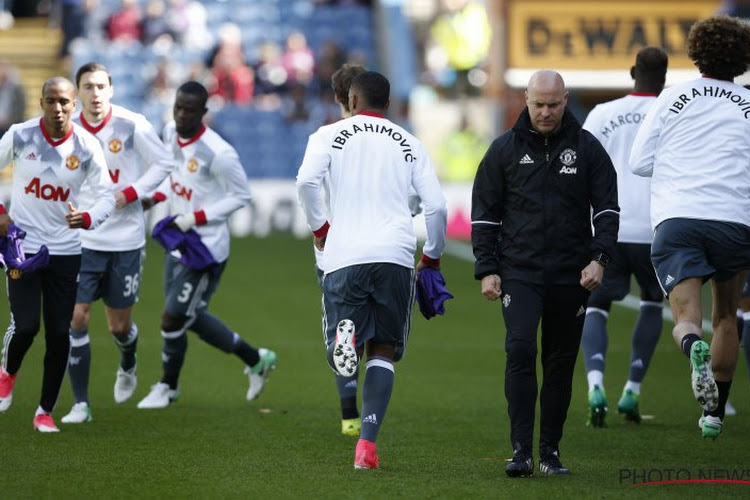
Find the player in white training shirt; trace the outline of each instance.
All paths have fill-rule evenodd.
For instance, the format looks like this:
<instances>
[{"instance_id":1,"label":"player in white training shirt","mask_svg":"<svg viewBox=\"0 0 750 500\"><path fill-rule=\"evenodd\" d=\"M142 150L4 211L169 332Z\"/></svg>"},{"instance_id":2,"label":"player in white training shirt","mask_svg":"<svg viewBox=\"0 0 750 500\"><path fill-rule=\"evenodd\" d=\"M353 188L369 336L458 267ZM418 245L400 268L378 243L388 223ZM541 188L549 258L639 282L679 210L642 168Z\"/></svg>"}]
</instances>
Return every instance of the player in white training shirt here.
<instances>
[{"instance_id":1,"label":"player in white training shirt","mask_svg":"<svg viewBox=\"0 0 750 500\"><path fill-rule=\"evenodd\" d=\"M602 144L611 158L617 172L618 198L621 211L617 245L611 263L605 269L602 285L589 296L582 338L582 346L587 374L589 411L587 425L603 428L608 407L605 394L604 373L608 336L606 327L612 302L622 300L630 292L631 277L635 277L641 291L640 311L632 333L632 352L628 378L617 406L618 413L624 414L627 421L641 422L639 404L641 384L658 342L662 327L662 309L663 295L650 261L651 242L653 238L649 217L650 179L634 175L630 170L628 163L633 140L650 107L664 87L668 57L663 49L656 47L645 47L638 51L630 73L635 82L633 92L627 96L594 106L582 127L592 133Z\"/></svg>"},{"instance_id":2,"label":"player in white training shirt","mask_svg":"<svg viewBox=\"0 0 750 500\"><path fill-rule=\"evenodd\" d=\"M88 391L91 358L89 331L91 304L100 298L104 301L108 327L121 354L114 387L114 398L117 403L123 403L131 397L137 385L136 368L137 325L131 321L132 308L137 300L145 242L145 222L143 208L138 199L142 194L145 199L153 192L172 170L173 162L171 156L151 125L143 116L111 103L114 90L110 75L103 64L90 62L77 69L76 81L82 108L72 119L97 138L102 146L119 205L109 219L96 229L82 235L82 261L76 303L70 329L71 349L68 370L75 401L70 412L61 419L62 423L81 423L91 421L92 417Z\"/></svg>"},{"instance_id":3,"label":"player in white training shirt","mask_svg":"<svg viewBox=\"0 0 750 500\"><path fill-rule=\"evenodd\" d=\"M44 244L51 255L47 266L32 272L6 271L12 321L5 334L0 367L0 412L7 410L11 403L14 384L23 360L39 329L41 316L44 321L46 348L41 399L34 420L34 428L42 432L58 432L51 413L55 406L66 368L70 345L68 332L76 296L77 280L81 259L80 229L92 230L103 223L116 205L103 151L98 141L81 127L72 122L71 116L75 108L75 90L70 80L55 76L44 83L40 102L43 112L42 116L11 127L0 140L0 166L14 165L10 213L6 215L4 207L0 207L0 236L5 237L10 221L27 233L23 249L27 256L38 253ZM95 201L82 212L77 209L82 186L90 189Z\"/></svg>"},{"instance_id":4,"label":"player in white training shirt","mask_svg":"<svg viewBox=\"0 0 750 500\"><path fill-rule=\"evenodd\" d=\"M688 54L702 74L701 78L666 89L652 106L636 137L630 157L630 167L637 175L652 176L651 220L655 233L652 248L652 261L662 288L668 297L675 320L673 337L692 364L691 383L694 394L704 411L699 421L703 436L715 438L721 433L726 404L738 354L738 339L735 317L744 270L750 267L750 91L733 83L734 78L744 73L750 65L750 26L734 18L718 17L697 22L691 29L687 44ZM714 334L710 346L702 340L701 285L711 279Z\"/></svg>"},{"instance_id":5,"label":"player in white training shirt","mask_svg":"<svg viewBox=\"0 0 750 500\"><path fill-rule=\"evenodd\" d=\"M327 356L330 366L341 375L352 376L366 347L367 351L366 373L363 388L362 424L354 462L356 468L378 468L376 440L380 424L385 416L394 378L394 360L399 345L405 346L414 295L414 258L416 243L409 201L409 190L412 186L423 202L427 231L427 239L418 269L427 266L438 268L445 242L446 220L446 202L426 151L417 138L384 117L389 101L390 84L380 73L366 72L355 78L350 86L349 103L353 116L320 129L310 136L305 155L296 179L299 199L315 237L315 244L323 253L319 261L323 270L324 318L327 340ZM330 185L330 218L320 194L322 185L328 175ZM346 357L344 368L339 363Z\"/></svg>"},{"instance_id":6,"label":"player in white training shirt","mask_svg":"<svg viewBox=\"0 0 750 500\"><path fill-rule=\"evenodd\" d=\"M276 353L265 348L254 349L219 319L207 311L210 300L218 285L229 256L230 242L228 219L231 214L249 202L250 196L247 178L236 151L214 131L203 124L208 93L201 83L192 81L184 84L178 89L173 110L174 121L165 127L164 140L178 166L168 178L169 191L167 201L176 227L184 233L194 230L216 265L197 269L181 262L180 255L167 254L165 264L165 305L161 321L161 333L164 340L162 356L163 375L160 381L151 387L151 392L137 406L142 409L165 408L178 397L178 381L187 348L186 328L196 332L202 340L223 351L237 356L246 364L245 371L251 383L245 398L252 401L259 395L277 361Z\"/></svg>"}]
</instances>

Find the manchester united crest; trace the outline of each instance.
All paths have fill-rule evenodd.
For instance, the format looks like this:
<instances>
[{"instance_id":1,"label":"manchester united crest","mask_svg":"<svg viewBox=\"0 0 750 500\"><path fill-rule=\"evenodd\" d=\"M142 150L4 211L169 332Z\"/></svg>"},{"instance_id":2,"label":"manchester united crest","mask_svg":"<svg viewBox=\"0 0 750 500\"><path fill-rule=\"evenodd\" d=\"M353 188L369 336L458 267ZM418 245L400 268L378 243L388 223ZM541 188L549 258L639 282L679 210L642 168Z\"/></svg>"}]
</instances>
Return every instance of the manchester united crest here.
<instances>
[{"instance_id":1,"label":"manchester united crest","mask_svg":"<svg viewBox=\"0 0 750 500\"><path fill-rule=\"evenodd\" d=\"M122 143L119 139L115 138L114 138L109 141L108 146L110 152L114 153L118 153L122 148Z\"/></svg>"},{"instance_id":2,"label":"manchester united crest","mask_svg":"<svg viewBox=\"0 0 750 500\"><path fill-rule=\"evenodd\" d=\"M196 172L198 169L199 165L197 160L193 158L192 158L187 162L187 167L188 171L192 172Z\"/></svg>"},{"instance_id":3,"label":"manchester united crest","mask_svg":"<svg viewBox=\"0 0 750 500\"><path fill-rule=\"evenodd\" d=\"M81 163L81 161L79 157L75 155L71 155L66 158L65 162L65 166L70 170L75 170L79 168Z\"/></svg>"},{"instance_id":4,"label":"manchester united crest","mask_svg":"<svg viewBox=\"0 0 750 500\"><path fill-rule=\"evenodd\" d=\"M562 151L559 157L560 161L566 166L571 166L576 162L577 156L576 152L569 148Z\"/></svg>"},{"instance_id":5,"label":"manchester united crest","mask_svg":"<svg viewBox=\"0 0 750 500\"><path fill-rule=\"evenodd\" d=\"M10 269L8 272L9 279L16 280L22 277L22 272L18 269Z\"/></svg>"}]
</instances>

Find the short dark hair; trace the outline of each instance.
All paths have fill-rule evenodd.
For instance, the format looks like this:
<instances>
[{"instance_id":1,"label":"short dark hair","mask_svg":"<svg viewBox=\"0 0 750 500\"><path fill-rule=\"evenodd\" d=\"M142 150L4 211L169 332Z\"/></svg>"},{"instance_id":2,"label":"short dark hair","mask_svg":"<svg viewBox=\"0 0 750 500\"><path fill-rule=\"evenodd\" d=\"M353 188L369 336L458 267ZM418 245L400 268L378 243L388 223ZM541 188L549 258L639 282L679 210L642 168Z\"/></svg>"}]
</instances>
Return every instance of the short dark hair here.
<instances>
[{"instance_id":1,"label":"short dark hair","mask_svg":"<svg viewBox=\"0 0 750 500\"><path fill-rule=\"evenodd\" d=\"M208 92L206 88L200 83L196 81L188 81L180 86L177 91L192 95L199 98L204 108L206 106L208 98Z\"/></svg>"},{"instance_id":2,"label":"short dark hair","mask_svg":"<svg viewBox=\"0 0 750 500\"><path fill-rule=\"evenodd\" d=\"M76 87L80 87L80 80L85 73L89 72L102 71L107 73L110 85L112 84L112 80L111 75L107 69L103 64L96 62L88 62L79 68L76 73Z\"/></svg>"},{"instance_id":3,"label":"short dark hair","mask_svg":"<svg viewBox=\"0 0 750 500\"><path fill-rule=\"evenodd\" d=\"M332 87L334 94L338 100L343 106L346 111L350 111L348 100L348 95L351 84L354 78L362 74L367 71L362 65L345 63L332 75L331 80Z\"/></svg>"},{"instance_id":4,"label":"short dark hair","mask_svg":"<svg viewBox=\"0 0 750 500\"><path fill-rule=\"evenodd\" d=\"M750 63L750 26L736 18L724 17L712 17L697 22L692 26L688 36L687 45L687 54L702 73L711 77L730 80L746 72Z\"/></svg>"},{"instance_id":5,"label":"short dark hair","mask_svg":"<svg viewBox=\"0 0 750 500\"><path fill-rule=\"evenodd\" d=\"M370 107L377 109L385 109L388 105L390 93L390 84L387 78L378 72L370 71L366 71L354 79L351 84L351 88L359 91Z\"/></svg>"},{"instance_id":6,"label":"short dark hair","mask_svg":"<svg viewBox=\"0 0 750 500\"><path fill-rule=\"evenodd\" d=\"M654 46L646 46L639 50L636 56L635 65L636 70L643 73L666 73L668 65L668 56L665 50L660 47Z\"/></svg>"},{"instance_id":7,"label":"short dark hair","mask_svg":"<svg viewBox=\"0 0 750 500\"><path fill-rule=\"evenodd\" d=\"M75 89L72 83L67 78L60 76L54 76L44 81L42 88L42 98L45 97L50 87L55 86L69 86L75 93Z\"/></svg>"}]
</instances>

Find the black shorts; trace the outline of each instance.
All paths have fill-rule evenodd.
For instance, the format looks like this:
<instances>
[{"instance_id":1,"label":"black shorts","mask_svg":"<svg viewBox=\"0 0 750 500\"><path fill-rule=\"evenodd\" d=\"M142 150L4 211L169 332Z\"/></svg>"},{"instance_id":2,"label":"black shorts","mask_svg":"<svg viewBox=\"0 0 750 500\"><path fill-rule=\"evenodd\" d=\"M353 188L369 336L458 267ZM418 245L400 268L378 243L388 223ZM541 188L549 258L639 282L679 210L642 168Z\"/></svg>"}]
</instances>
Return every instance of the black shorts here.
<instances>
[{"instance_id":1,"label":"black shorts","mask_svg":"<svg viewBox=\"0 0 750 500\"><path fill-rule=\"evenodd\" d=\"M661 302L664 296L656 276L651 260L651 244L617 243L610 264L606 267L601 286L592 292L587 305L608 311L612 302L622 300L630 292L631 276L634 276L641 290L640 300L651 302Z\"/></svg>"}]
</instances>

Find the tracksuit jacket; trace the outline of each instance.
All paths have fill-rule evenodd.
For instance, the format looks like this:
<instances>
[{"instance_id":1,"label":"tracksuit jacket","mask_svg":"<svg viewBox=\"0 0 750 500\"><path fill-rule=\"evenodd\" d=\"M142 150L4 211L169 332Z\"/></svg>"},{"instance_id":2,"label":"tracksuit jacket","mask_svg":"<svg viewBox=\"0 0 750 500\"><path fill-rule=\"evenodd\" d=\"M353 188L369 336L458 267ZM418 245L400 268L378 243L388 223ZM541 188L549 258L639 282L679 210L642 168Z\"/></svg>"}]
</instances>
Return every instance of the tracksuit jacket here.
<instances>
[{"instance_id":1,"label":"tracksuit jacket","mask_svg":"<svg viewBox=\"0 0 750 500\"><path fill-rule=\"evenodd\" d=\"M610 256L617 241L619 218L616 172L610 158L601 144L592 134L584 129L567 108L564 113L561 127L553 136L545 137L532 129L529 111L525 108L513 128L494 140L480 164L474 182L472 197L472 241L475 258L475 279L496 273L504 280L517 280L546 285L567 285L579 283L581 270L601 253Z\"/></svg>"}]
</instances>

